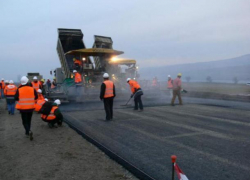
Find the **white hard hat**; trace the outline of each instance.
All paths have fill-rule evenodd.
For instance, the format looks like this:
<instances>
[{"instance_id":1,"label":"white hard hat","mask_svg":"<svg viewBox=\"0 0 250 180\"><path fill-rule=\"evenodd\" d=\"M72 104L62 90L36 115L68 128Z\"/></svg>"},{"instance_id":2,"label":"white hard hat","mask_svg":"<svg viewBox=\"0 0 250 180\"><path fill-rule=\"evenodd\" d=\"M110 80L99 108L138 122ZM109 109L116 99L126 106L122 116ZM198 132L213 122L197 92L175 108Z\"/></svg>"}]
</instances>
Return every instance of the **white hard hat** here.
<instances>
[{"instance_id":1,"label":"white hard hat","mask_svg":"<svg viewBox=\"0 0 250 180\"><path fill-rule=\"evenodd\" d=\"M56 103L58 105L62 104L60 103L62 102L58 99L53 102Z\"/></svg>"},{"instance_id":2,"label":"white hard hat","mask_svg":"<svg viewBox=\"0 0 250 180\"><path fill-rule=\"evenodd\" d=\"M7 80L5 80L5 83L9 83L9 81Z\"/></svg>"},{"instance_id":3,"label":"white hard hat","mask_svg":"<svg viewBox=\"0 0 250 180\"><path fill-rule=\"evenodd\" d=\"M169 79L171 76L172 75L168 75Z\"/></svg>"},{"instance_id":4,"label":"white hard hat","mask_svg":"<svg viewBox=\"0 0 250 180\"><path fill-rule=\"evenodd\" d=\"M12 80L9 81L10 84L14 84L14 81Z\"/></svg>"},{"instance_id":5,"label":"white hard hat","mask_svg":"<svg viewBox=\"0 0 250 180\"><path fill-rule=\"evenodd\" d=\"M35 77L34 75L33 80L37 80L38 79L36 75Z\"/></svg>"},{"instance_id":6,"label":"white hard hat","mask_svg":"<svg viewBox=\"0 0 250 180\"><path fill-rule=\"evenodd\" d=\"M73 73L77 73L77 71L75 70L73 70Z\"/></svg>"},{"instance_id":7,"label":"white hard hat","mask_svg":"<svg viewBox=\"0 0 250 180\"><path fill-rule=\"evenodd\" d=\"M3 80L4 80L4 78L0 79Z\"/></svg>"},{"instance_id":8,"label":"white hard hat","mask_svg":"<svg viewBox=\"0 0 250 180\"><path fill-rule=\"evenodd\" d=\"M48 99L46 98L43 100L48 101Z\"/></svg>"},{"instance_id":9,"label":"white hard hat","mask_svg":"<svg viewBox=\"0 0 250 180\"><path fill-rule=\"evenodd\" d=\"M104 73L103 76L103 78L109 78L109 74L108 73Z\"/></svg>"},{"instance_id":10,"label":"white hard hat","mask_svg":"<svg viewBox=\"0 0 250 180\"><path fill-rule=\"evenodd\" d=\"M37 90L38 93L42 93L42 90L40 89Z\"/></svg>"},{"instance_id":11,"label":"white hard hat","mask_svg":"<svg viewBox=\"0 0 250 180\"><path fill-rule=\"evenodd\" d=\"M131 78L127 78L127 82L131 80Z\"/></svg>"},{"instance_id":12,"label":"white hard hat","mask_svg":"<svg viewBox=\"0 0 250 180\"><path fill-rule=\"evenodd\" d=\"M21 85L26 85L28 83L29 79L25 76L24 75L21 79Z\"/></svg>"}]
</instances>

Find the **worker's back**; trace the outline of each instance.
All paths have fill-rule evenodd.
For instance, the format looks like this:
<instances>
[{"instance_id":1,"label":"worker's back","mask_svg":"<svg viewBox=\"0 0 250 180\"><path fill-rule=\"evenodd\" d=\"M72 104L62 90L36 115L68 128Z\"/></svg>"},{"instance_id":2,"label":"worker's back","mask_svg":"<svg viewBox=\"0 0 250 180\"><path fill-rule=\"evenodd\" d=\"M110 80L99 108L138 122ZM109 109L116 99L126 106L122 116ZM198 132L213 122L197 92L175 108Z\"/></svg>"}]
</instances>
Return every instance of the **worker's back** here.
<instances>
[{"instance_id":1,"label":"worker's back","mask_svg":"<svg viewBox=\"0 0 250 180\"><path fill-rule=\"evenodd\" d=\"M181 88L182 83L181 79L177 77L177 78L173 80L173 90L180 90Z\"/></svg>"}]
</instances>

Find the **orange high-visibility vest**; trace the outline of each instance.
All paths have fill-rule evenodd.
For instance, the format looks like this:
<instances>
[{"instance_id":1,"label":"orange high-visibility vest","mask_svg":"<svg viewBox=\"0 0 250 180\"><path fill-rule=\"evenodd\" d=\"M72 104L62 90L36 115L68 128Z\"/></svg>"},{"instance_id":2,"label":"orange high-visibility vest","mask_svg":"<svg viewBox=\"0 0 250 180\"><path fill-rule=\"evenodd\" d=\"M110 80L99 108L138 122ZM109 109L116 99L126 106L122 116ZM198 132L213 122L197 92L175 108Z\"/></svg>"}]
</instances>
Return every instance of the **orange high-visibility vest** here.
<instances>
[{"instance_id":1,"label":"orange high-visibility vest","mask_svg":"<svg viewBox=\"0 0 250 180\"><path fill-rule=\"evenodd\" d=\"M168 89L172 89L173 87L172 79L171 78L168 82Z\"/></svg>"},{"instance_id":2,"label":"orange high-visibility vest","mask_svg":"<svg viewBox=\"0 0 250 180\"><path fill-rule=\"evenodd\" d=\"M107 80L103 82L106 86L104 97L105 98L113 97L114 95L114 83L112 81L108 80Z\"/></svg>"},{"instance_id":3,"label":"orange high-visibility vest","mask_svg":"<svg viewBox=\"0 0 250 180\"><path fill-rule=\"evenodd\" d=\"M7 86L6 86L4 90L4 94L7 96L14 96L16 94L17 88L15 85L9 85Z\"/></svg>"},{"instance_id":4,"label":"orange high-visibility vest","mask_svg":"<svg viewBox=\"0 0 250 180\"><path fill-rule=\"evenodd\" d=\"M155 79L153 79L152 85L155 86L157 86L157 80Z\"/></svg>"},{"instance_id":5,"label":"orange high-visibility vest","mask_svg":"<svg viewBox=\"0 0 250 180\"><path fill-rule=\"evenodd\" d=\"M38 93L38 99L36 100L44 100L44 99L43 95Z\"/></svg>"},{"instance_id":6,"label":"orange high-visibility vest","mask_svg":"<svg viewBox=\"0 0 250 180\"><path fill-rule=\"evenodd\" d=\"M82 82L82 78L80 74L78 73L76 73L75 76L75 83L81 83Z\"/></svg>"},{"instance_id":7,"label":"orange high-visibility vest","mask_svg":"<svg viewBox=\"0 0 250 180\"><path fill-rule=\"evenodd\" d=\"M129 83L131 90L132 93L135 93L136 90L140 88L140 84L139 86L138 82L134 81L135 80L130 80Z\"/></svg>"},{"instance_id":8,"label":"orange high-visibility vest","mask_svg":"<svg viewBox=\"0 0 250 180\"><path fill-rule=\"evenodd\" d=\"M35 97L34 88L33 88L29 86L25 86L23 87L22 87L18 89L19 95L19 100L16 105L16 109L20 110L24 110L33 109L35 108Z\"/></svg>"},{"instance_id":9,"label":"orange high-visibility vest","mask_svg":"<svg viewBox=\"0 0 250 180\"><path fill-rule=\"evenodd\" d=\"M4 81L1 82L2 85L1 89L5 89L5 85Z\"/></svg>"},{"instance_id":10,"label":"orange high-visibility vest","mask_svg":"<svg viewBox=\"0 0 250 180\"><path fill-rule=\"evenodd\" d=\"M38 100L36 104L35 105L35 111L38 112L39 112L43 105L46 101L43 99L42 100Z\"/></svg>"},{"instance_id":11,"label":"orange high-visibility vest","mask_svg":"<svg viewBox=\"0 0 250 180\"><path fill-rule=\"evenodd\" d=\"M83 62L79 60L76 59L74 62L74 64L80 64L78 65L82 66Z\"/></svg>"},{"instance_id":12,"label":"orange high-visibility vest","mask_svg":"<svg viewBox=\"0 0 250 180\"><path fill-rule=\"evenodd\" d=\"M47 116L48 115L43 115L42 113L41 117L42 119L47 120L55 120L56 118L55 114L54 113L57 108L58 110L58 107L57 106L53 106L51 110L49 115Z\"/></svg>"},{"instance_id":13,"label":"orange high-visibility vest","mask_svg":"<svg viewBox=\"0 0 250 180\"><path fill-rule=\"evenodd\" d=\"M51 84L51 89L54 89L56 86L52 83L55 83L54 80Z\"/></svg>"},{"instance_id":14,"label":"orange high-visibility vest","mask_svg":"<svg viewBox=\"0 0 250 180\"><path fill-rule=\"evenodd\" d=\"M40 85L39 80L37 83L33 82L32 83L32 87L37 91L39 88L40 90Z\"/></svg>"}]
</instances>

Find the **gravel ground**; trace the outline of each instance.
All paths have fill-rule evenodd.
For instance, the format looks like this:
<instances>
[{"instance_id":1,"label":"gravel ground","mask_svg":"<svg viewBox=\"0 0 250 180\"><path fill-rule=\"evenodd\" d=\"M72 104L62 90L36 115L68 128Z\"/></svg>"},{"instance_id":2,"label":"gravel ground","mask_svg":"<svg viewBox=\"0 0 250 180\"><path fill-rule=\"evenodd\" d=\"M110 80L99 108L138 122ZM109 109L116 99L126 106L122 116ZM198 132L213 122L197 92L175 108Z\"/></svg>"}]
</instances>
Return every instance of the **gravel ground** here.
<instances>
[{"instance_id":1,"label":"gravel ground","mask_svg":"<svg viewBox=\"0 0 250 180\"><path fill-rule=\"evenodd\" d=\"M31 141L25 137L23 127L21 122L21 118L18 112L13 116L7 114L7 112L3 107L3 100L0 100L0 176L2 180L66 180L73 179L95 180L105 179L120 180L137 179L118 164L107 157L107 156L94 146L88 142L65 124L61 128L49 129L46 123L41 120L38 114L34 113L32 121L32 130L34 134L34 140Z\"/></svg>"}]
</instances>

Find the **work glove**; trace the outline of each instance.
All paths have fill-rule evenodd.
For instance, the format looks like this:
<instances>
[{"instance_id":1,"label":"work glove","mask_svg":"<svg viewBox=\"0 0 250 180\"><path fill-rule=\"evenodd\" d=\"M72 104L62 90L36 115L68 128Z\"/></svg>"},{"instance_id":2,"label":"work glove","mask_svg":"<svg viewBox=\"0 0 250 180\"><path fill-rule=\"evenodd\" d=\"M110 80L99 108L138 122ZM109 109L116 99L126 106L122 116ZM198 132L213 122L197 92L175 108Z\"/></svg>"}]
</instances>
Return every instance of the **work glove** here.
<instances>
[{"instance_id":1,"label":"work glove","mask_svg":"<svg viewBox=\"0 0 250 180\"><path fill-rule=\"evenodd\" d=\"M130 98L134 98L132 97L135 95L131 94Z\"/></svg>"}]
</instances>

